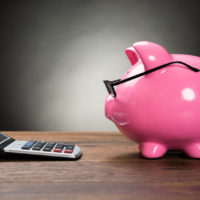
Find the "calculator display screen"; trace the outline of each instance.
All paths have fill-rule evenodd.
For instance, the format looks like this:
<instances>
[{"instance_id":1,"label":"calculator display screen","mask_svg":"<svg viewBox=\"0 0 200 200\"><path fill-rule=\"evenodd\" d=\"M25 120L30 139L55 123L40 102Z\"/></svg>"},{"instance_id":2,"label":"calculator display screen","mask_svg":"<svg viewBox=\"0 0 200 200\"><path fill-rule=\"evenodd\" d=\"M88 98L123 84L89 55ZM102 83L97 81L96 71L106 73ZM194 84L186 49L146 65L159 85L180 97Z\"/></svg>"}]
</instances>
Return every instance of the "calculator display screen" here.
<instances>
[{"instance_id":1,"label":"calculator display screen","mask_svg":"<svg viewBox=\"0 0 200 200\"><path fill-rule=\"evenodd\" d=\"M9 138L10 138L10 137L0 132L0 143Z\"/></svg>"}]
</instances>

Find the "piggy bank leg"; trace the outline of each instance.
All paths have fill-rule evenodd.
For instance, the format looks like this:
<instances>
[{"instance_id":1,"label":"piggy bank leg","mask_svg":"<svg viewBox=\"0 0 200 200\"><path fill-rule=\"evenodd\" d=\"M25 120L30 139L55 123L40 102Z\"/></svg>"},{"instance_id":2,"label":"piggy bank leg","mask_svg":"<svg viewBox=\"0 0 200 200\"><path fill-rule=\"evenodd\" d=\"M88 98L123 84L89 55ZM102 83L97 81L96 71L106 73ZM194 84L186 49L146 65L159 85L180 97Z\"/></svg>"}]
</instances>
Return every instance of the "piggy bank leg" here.
<instances>
[{"instance_id":1,"label":"piggy bank leg","mask_svg":"<svg viewBox=\"0 0 200 200\"><path fill-rule=\"evenodd\" d=\"M146 142L142 144L141 147L141 152L143 156L143 157L150 158L157 158L161 157L166 153L167 149L163 144L156 143L152 142Z\"/></svg>"},{"instance_id":2,"label":"piggy bank leg","mask_svg":"<svg viewBox=\"0 0 200 200\"><path fill-rule=\"evenodd\" d=\"M200 143L193 143L187 146L186 147L184 150L184 151L189 157L196 158L200 158Z\"/></svg>"}]
</instances>

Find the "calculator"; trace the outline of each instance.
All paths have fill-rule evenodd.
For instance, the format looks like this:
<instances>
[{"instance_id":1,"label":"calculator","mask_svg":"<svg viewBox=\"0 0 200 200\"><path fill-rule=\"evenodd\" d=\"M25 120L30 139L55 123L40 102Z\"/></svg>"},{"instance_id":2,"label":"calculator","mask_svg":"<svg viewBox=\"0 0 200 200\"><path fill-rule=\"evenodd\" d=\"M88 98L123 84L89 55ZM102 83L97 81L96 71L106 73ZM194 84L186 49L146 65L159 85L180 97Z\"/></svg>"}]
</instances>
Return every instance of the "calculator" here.
<instances>
[{"instance_id":1,"label":"calculator","mask_svg":"<svg viewBox=\"0 0 200 200\"><path fill-rule=\"evenodd\" d=\"M30 155L39 156L63 158L72 159L78 159L82 154L80 147L74 144L75 143L63 142L54 142L38 141L34 140L26 141L16 140L13 138L1 132L0 133L0 152L3 153L25 154Z\"/></svg>"}]
</instances>

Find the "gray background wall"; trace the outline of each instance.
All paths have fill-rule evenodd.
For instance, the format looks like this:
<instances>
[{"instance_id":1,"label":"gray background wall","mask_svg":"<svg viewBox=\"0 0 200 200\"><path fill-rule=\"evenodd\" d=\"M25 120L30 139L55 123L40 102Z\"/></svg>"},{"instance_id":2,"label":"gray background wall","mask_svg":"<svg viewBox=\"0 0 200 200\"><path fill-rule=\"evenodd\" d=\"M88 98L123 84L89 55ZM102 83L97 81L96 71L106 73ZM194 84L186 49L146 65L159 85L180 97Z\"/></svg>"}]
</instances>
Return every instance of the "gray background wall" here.
<instances>
[{"instance_id":1,"label":"gray background wall","mask_svg":"<svg viewBox=\"0 0 200 200\"><path fill-rule=\"evenodd\" d=\"M0 38L1 42L0 48L1 52L0 57L0 130L26 130L91 131L116 131L115 126L104 117L104 101L107 93L102 82L103 79L119 79L131 65L124 53L124 49L130 46L136 41L145 40L156 42L164 46L170 53L182 53L200 55L200 22L199 1L170 0L166 1L160 0L109 0L105 1L93 0L58 0L25 0L11 1L1 1Z\"/></svg>"}]
</instances>

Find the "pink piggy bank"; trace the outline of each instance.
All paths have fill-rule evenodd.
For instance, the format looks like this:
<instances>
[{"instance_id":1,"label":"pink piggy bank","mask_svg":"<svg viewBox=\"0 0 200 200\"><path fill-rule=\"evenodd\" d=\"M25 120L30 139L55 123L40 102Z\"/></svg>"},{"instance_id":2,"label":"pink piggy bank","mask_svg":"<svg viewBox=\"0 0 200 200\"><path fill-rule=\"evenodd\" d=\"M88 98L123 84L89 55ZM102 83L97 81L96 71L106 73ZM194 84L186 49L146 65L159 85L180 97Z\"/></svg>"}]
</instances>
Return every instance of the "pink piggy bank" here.
<instances>
[{"instance_id":1,"label":"pink piggy bank","mask_svg":"<svg viewBox=\"0 0 200 200\"><path fill-rule=\"evenodd\" d=\"M125 51L130 61L132 66L128 71L121 79L113 81L104 81L109 93L106 99L105 106L105 114L107 118L113 121L121 132L128 138L138 143L138 147L144 157L149 158L157 158L161 157L169 150L179 150L183 151L189 156L193 158L200 158L200 71L200 57L190 55L178 54L170 54L161 46L152 42L142 41L134 44L133 47L127 48Z\"/></svg>"}]
</instances>

